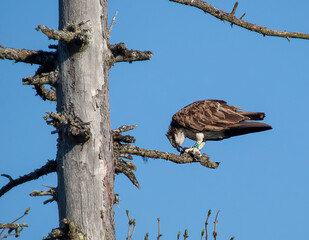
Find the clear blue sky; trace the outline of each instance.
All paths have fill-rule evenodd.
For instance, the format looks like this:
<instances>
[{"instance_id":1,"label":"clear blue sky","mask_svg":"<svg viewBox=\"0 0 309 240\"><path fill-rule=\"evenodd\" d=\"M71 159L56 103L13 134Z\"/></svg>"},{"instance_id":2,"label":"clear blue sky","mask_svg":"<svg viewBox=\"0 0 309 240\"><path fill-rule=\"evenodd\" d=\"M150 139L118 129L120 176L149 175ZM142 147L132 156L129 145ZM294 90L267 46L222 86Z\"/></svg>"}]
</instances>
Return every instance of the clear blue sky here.
<instances>
[{"instance_id":1,"label":"clear blue sky","mask_svg":"<svg viewBox=\"0 0 309 240\"><path fill-rule=\"evenodd\" d=\"M142 187L139 191L122 175L116 176L115 191L121 198L120 209L115 207L117 239L125 239L128 225L125 210L130 210L131 217L138 220L133 239L142 239L147 231L151 240L157 237L157 217L161 219L162 239L176 239L178 231L188 230L190 239L199 239L209 208L215 213L219 208L218 239L229 239L233 236L240 240L309 239L308 217L309 213L308 135L309 71L308 65L309 41L267 37L224 23L197 9L163 0L142 0L126 1L114 0L109 3L109 20L118 11L117 23L113 27L111 43L125 42L129 49L152 50L155 56L148 62L119 63L110 70L110 96L111 120L113 129L125 124L137 124L138 128L130 133L137 138L136 145L140 147L176 153L167 140L165 134L172 115L182 107L196 100L209 99L223 99L248 111L264 111L266 115L265 122L273 126L273 130L229 139L219 142L208 142L203 150L212 160L222 162L217 170L208 169L196 164L178 165L161 160L149 159L146 163L139 157L133 158L137 168L136 175ZM43 165L49 159L54 159L56 154L56 136L49 134L54 129L46 124L42 117L45 111L54 111L56 104L41 101L29 86L22 86L22 77L31 76L37 67L10 61L0 61L1 113L0 123L2 128L0 173L6 173L15 178ZM58 25L57 1L51 0L41 1L37 0L23 1L1 1L0 30L0 45L10 47L47 50L47 45L54 43L41 33L35 31L35 27L41 23L55 29ZM20 216L27 207L31 207L30 213L22 220L31 226L22 233L22 240L39 239L58 224L56 202L43 206L44 197L32 198L27 195L34 190L43 190L42 184L56 186L56 175L52 174L14 189L0 199L0 222L7 222ZM260 25L279 30L309 32L308 17L309 2L305 0L286 1L265 0L253 1L244 0L239 3L236 15L240 16L246 11L245 20ZM235 1L224 0L208 2L223 10L231 11ZM7 183L7 179L0 177L0 187ZM212 231L213 215L209 226ZM186 141L185 145L192 145L191 141Z\"/></svg>"}]
</instances>

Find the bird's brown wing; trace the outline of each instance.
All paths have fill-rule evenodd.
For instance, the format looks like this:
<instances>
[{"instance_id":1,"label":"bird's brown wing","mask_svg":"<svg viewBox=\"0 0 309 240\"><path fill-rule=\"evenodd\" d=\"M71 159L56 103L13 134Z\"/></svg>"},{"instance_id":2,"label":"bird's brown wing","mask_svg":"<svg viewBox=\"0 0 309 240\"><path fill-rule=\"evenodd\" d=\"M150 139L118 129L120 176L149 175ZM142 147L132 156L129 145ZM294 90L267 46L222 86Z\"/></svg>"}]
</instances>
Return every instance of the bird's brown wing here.
<instances>
[{"instance_id":1,"label":"bird's brown wing","mask_svg":"<svg viewBox=\"0 0 309 240\"><path fill-rule=\"evenodd\" d=\"M249 117L241 115L241 112L237 112L240 108L233 106L229 106L225 101L221 100L201 100L193 103L185 107L172 116L173 122L182 127L187 128L195 132L212 131L218 131L225 130L231 127L240 122L251 119Z\"/></svg>"}]
</instances>

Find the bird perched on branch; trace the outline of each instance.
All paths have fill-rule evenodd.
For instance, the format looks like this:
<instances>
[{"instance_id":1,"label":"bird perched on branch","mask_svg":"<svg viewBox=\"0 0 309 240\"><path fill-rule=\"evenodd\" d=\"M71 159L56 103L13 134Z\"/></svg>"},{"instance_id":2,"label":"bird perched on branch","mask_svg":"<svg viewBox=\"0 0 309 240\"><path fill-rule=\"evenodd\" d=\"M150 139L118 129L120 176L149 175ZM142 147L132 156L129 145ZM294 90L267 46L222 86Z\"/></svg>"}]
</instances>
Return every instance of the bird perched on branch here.
<instances>
[{"instance_id":1,"label":"bird perched on branch","mask_svg":"<svg viewBox=\"0 0 309 240\"><path fill-rule=\"evenodd\" d=\"M166 135L172 146L182 153L185 152L191 152L195 155L200 155L200 151L205 144L205 141L216 141L235 136L268 130L273 128L271 126L264 123L262 123L250 120L263 120L266 114L262 112L249 112L241 111L241 108L234 106L229 106L224 100L203 100L201 101L197 101L183 108L173 115L169 128ZM189 148L183 148L182 145L186 137L197 142L194 146Z\"/></svg>"}]
</instances>

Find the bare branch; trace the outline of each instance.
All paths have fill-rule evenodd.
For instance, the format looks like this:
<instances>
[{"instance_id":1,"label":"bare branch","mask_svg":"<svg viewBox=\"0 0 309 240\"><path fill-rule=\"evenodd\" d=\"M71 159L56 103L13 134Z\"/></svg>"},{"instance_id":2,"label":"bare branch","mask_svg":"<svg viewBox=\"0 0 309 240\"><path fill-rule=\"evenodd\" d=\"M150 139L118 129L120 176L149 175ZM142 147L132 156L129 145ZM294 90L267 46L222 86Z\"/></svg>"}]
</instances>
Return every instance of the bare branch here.
<instances>
[{"instance_id":1,"label":"bare branch","mask_svg":"<svg viewBox=\"0 0 309 240\"><path fill-rule=\"evenodd\" d=\"M109 33L108 42L110 40L111 34L112 29L114 24L115 24L117 15L118 13L118 11L116 11L111 23L109 29Z\"/></svg>"},{"instance_id":2,"label":"bare branch","mask_svg":"<svg viewBox=\"0 0 309 240\"><path fill-rule=\"evenodd\" d=\"M37 85L34 85L33 89L35 89L38 96L39 95L45 102L46 100L53 101L57 101L56 92L54 88L54 90L48 89L46 89L44 85L40 84L35 84Z\"/></svg>"},{"instance_id":3,"label":"bare branch","mask_svg":"<svg viewBox=\"0 0 309 240\"><path fill-rule=\"evenodd\" d=\"M53 197L43 202L43 204L52 203L50 202L57 201L57 192L55 188L49 186L43 185L44 186L49 188L50 189L46 191L42 191L36 190L29 194L31 196L51 196Z\"/></svg>"},{"instance_id":4,"label":"bare branch","mask_svg":"<svg viewBox=\"0 0 309 240\"><path fill-rule=\"evenodd\" d=\"M148 232L147 232L144 238L144 240L149 240L149 236Z\"/></svg>"},{"instance_id":5,"label":"bare branch","mask_svg":"<svg viewBox=\"0 0 309 240\"><path fill-rule=\"evenodd\" d=\"M57 55L57 53L55 52L36 51L32 50L20 49L4 47L0 46L0 59L3 59L14 60L17 62L21 62L33 64L37 64L49 67L54 67L56 63Z\"/></svg>"},{"instance_id":6,"label":"bare branch","mask_svg":"<svg viewBox=\"0 0 309 240\"><path fill-rule=\"evenodd\" d=\"M193 158L191 155L187 154L178 155L166 152L161 152L156 150L152 150L140 148L129 144L122 144L118 149L119 153L124 153L141 156L143 157L154 158L164 159L179 164L189 163L196 162L200 162L200 164L208 168L216 169L220 164L217 162L212 162L206 154L204 154L199 158Z\"/></svg>"},{"instance_id":7,"label":"bare branch","mask_svg":"<svg viewBox=\"0 0 309 240\"><path fill-rule=\"evenodd\" d=\"M158 233L157 240L159 240L161 236L163 236L160 232L160 218L157 218L158 224Z\"/></svg>"},{"instance_id":8,"label":"bare branch","mask_svg":"<svg viewBox=\"0 0 309 240\"><path fill-rule=\"evenodd\" d=\"M208 221L211 214L211 210L209 210L208 213L207 218L205 222L205 231L206 235L205 236L205 240L208 240Z\"/></svg>"},{"instance_id":9,"label":"bare branch","mask_svg":"<svg viewBox=\"0 0 309 240\"><path fill-rule=\"evenodd\" d=\"M200 240L204 239L203 238L204 232L205 234L205 229L202 229L201 233L201 237Z\"/></svg>"},{"instance_id":10,"label":"bare branch","mask_svg":"<svg viewBox=\"0 0 309 240\"><path fill-rule=\"evenodd\" d=\"M135 230L136 224L136 219L130 219L129 212L130 211L126 210L126 213L128 217L129 223L129 225L127 237L126 239L128 240L132 240L133 234ZM133 226L132 232L130 235L130 231L132 224Z\"/></svg>"},{"instance_id":11,"label":"bare branch","mask_svg":"<svg viewBox=\"0 0 309 240\"><path fill-rule=\"evenodd\" d=\"M236 2L233 8L231 13L230 14L234 16L236 12L236 9L238 5L238 2Z\"/></svg>"},{"instance_id":12,"label":"bare branch","mask_svg":"<svg viewBox=\"0 0 309 240\"><path fill-rule=\"evenodd\" d=\"M117 44L109 45L109 47L114 57L114 62L129 62L138 61L149 60L153 55L154 54L150 51L129 50L128 49L125 43L119 43Z\"/></svg>"},{"instance_id":13,"label":"bare branch","mask_svg":"<svg viewBox=\"0 0 309 240\"><path fill-rule=\"evenodd\" d=\"M136 187L140 189L141 188L134 174L135 169L136 171L136 167L132 162L128 161L125 161L120 158L119 157L117 161L115 164L115 173L117 174L121 173L125 174L128 178Z\"/></svg>"},{"instance_id":14,"label":"bare branch","mask_svg":"<svg viewBox=\"0 0 309 240\"><path fill-rule=\"evenodd\" d=\"M185 229L185 233L183 234L184 240L187 240L185 239L189 238L187 229Z\"/></svg>"},{"instance_id":15,"label":"bare branch","mask_svg":"<svg viewBox=\"0 0 309 240\"><path fill-rule=\"evenodd\" d=\"M137 126L138 125L124 125L118 128L119 129L112 130L113 135L114 134L117 134L127 131L135 129Z\"/></svg>"},{"instance_id":16,"label":"bare branch","mask_svg":"<svg viewBox=\"0 0 309 240\"><path fill-rule=\"evenodd\" d=\"M48 84L52 86L55 86L56 82L57 82L59 73L58 70L56 70L49 72L45 73L37 74L32 77L23 78L23 85L35 85L39 84L40 85L44 84Z\"/></svg>"},{"instance_id":17,"label":"bare branch","mask_svg":"<svg viewBox=\"0 0 309 240\"><path fill-rule=\"evenodd\" d=\"M66 28L66 30L59 30L51 29L43 25L39 25L36 29L37 31L41 30L49 39L52 39L69 43L73 43L78 46L83 46L88 44L90 40L90 37L88 32L90 28L82 28L80 27L86 23L82 23L78 25L71 25Z\"/></svg>"},{"instance_id":18,"label":"bare branch","mask_svg":"<svg viewBox=\"0 0 309 240\"><path fill-rule=\"evenodd\" d=\"M13 188L21 184L37 179L42 176L56 171L57 164L55 160L48 160L48 161L45 165L38 169L37 169L30 173L20 177L16 179L10 179L9 183L4 186L0 189L0 197L4 195L5 193L9 191ZM3 175L4 174L0 175L3 176Z\"/></svg>"},{"instance_id":19,"label":"bare branch","mask_svg":"<svg viewBox=\"0 0 309 240\"><path fill-rule=\"evenodd\" d=\"M217 226L218 220L217 220L219 212L221 211L219 209L218 211L215 218L214 225L214 229L213 234L214 240L218 239L217 238Z\"/></svg>"},{"instance_id":20,"label":"bare branch","mask_svg":"<svg viewBox=\"0 0 309 240\"><path fill-rule=\"evenodd\" d=\"M289 40L289 38L309 39L309 34L298 32L293 32L279 31L270 29L247 22L243 20L244 14L243 14L241 18L238 18L234 16L238 3L235 4L233 9L231 13L228 13L214 7L206 2L202 0L171 0L169 1L175 2L186 5L192 6L198 8L202 10L206 13L208 13L219 19L223 21L227 21L231 23L241 27L261 34L264 36L268 35L269 36L274 36L286 38Z\"/></svg>"}]
</instances>

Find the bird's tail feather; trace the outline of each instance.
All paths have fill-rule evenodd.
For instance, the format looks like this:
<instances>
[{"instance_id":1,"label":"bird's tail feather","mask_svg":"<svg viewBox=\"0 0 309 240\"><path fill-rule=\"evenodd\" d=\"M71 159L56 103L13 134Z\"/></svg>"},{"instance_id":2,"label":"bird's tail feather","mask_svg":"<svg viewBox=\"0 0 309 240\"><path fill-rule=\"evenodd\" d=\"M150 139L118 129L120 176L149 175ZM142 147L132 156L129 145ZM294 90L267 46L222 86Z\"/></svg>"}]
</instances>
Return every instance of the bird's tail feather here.
<instances>
[{"instance_id":1,"label":"bird's tail feather","mask_svg":"<svg viewBox=\"0 0 309 240\"><path fill-rule=\"evenodd\" d=\"M265 117L265 113L261 112L241 112L241 115L245 116L250 118L250 120L263 120Z\"/></svg>"},{"instance_id":2,"label":"bird's tail feather","mask_svg":"<svg viewBox=\"0 0 309 240\"><path fill-rule=\"evenodd\" d=\"M243 122L227 130L225 130L225 136L227 137L231 137L245 134L257 132L264 131L272 129L273 128L269 125L264 123L256 122Z\"/></svg>"}]
</instances>

